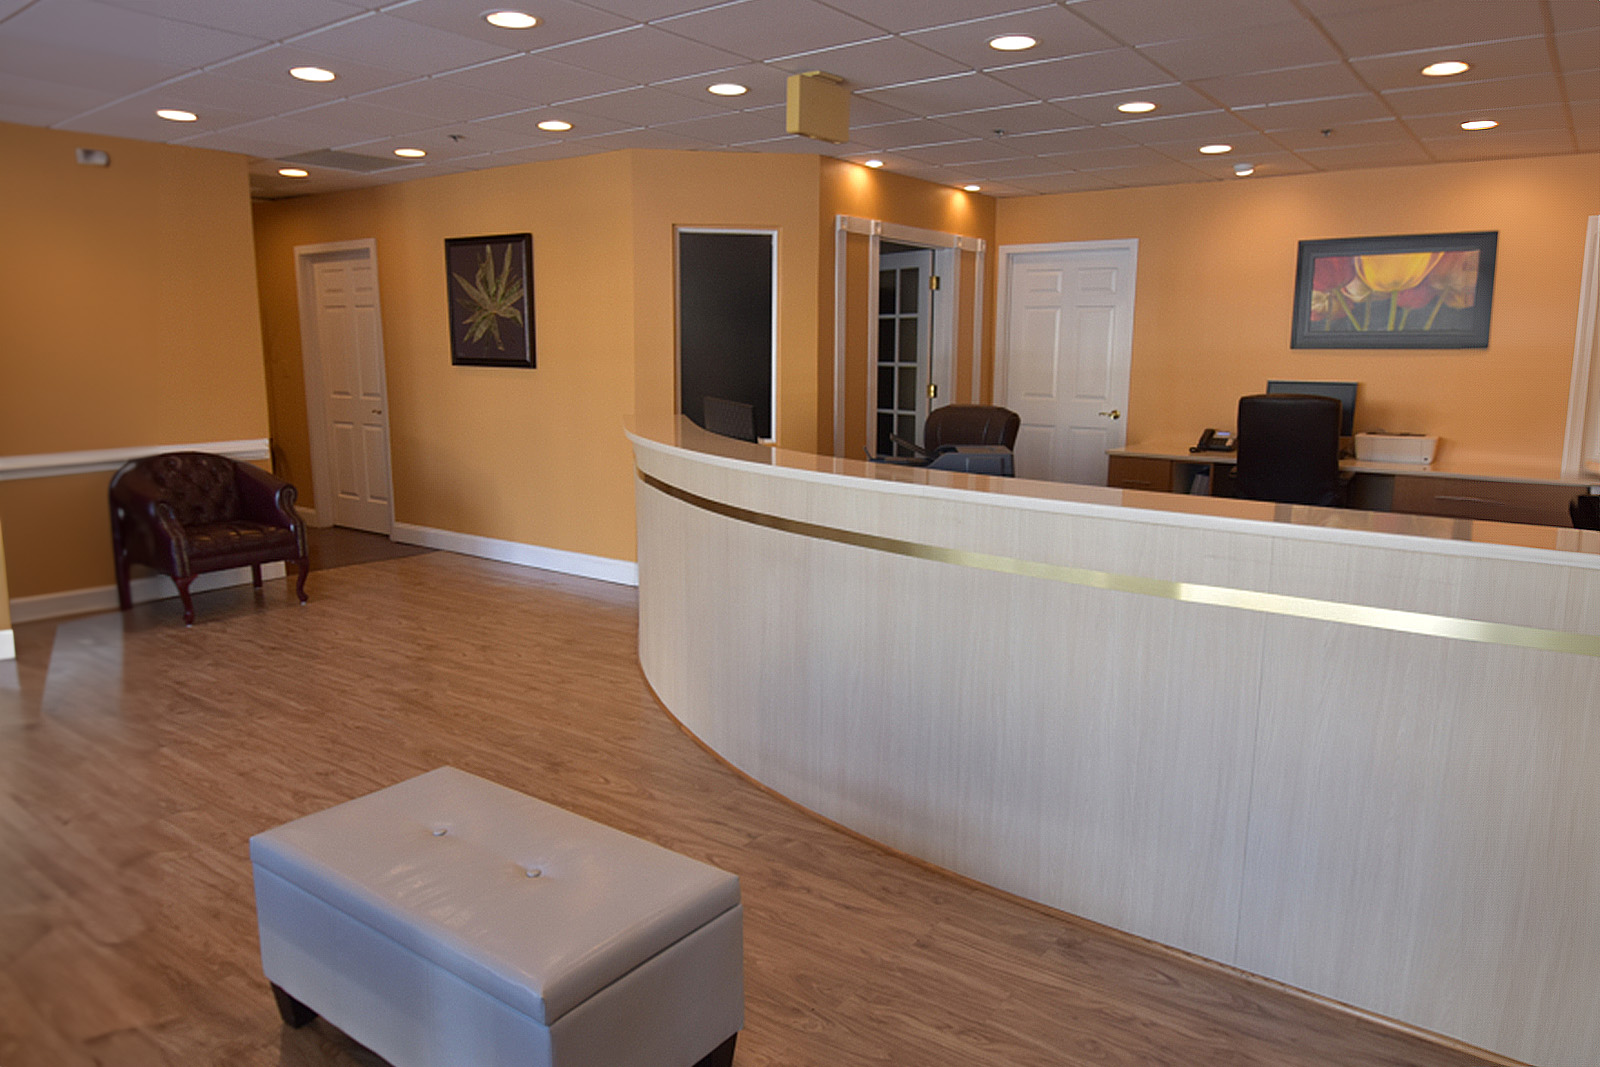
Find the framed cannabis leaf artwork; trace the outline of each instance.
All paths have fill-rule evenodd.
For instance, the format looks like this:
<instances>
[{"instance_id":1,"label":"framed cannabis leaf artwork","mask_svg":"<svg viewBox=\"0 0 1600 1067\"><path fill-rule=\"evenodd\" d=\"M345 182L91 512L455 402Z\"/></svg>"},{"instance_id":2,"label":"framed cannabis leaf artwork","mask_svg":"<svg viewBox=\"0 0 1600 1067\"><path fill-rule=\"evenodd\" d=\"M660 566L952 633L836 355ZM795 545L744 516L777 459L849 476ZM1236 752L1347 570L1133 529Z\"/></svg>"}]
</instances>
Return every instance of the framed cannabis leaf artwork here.
<instances>
[{"instance_id":1,"label":"framed cannabis leaf artwork","mask_svg":"<svg viewBox=\"0 0 1600 1067\"><path fill-rule=\"evenodd\" d=\"M450 318L451 358L454 365L535 367L533 312L531 237L530 233L445 239Z\"/></svg>"}]
</instances>

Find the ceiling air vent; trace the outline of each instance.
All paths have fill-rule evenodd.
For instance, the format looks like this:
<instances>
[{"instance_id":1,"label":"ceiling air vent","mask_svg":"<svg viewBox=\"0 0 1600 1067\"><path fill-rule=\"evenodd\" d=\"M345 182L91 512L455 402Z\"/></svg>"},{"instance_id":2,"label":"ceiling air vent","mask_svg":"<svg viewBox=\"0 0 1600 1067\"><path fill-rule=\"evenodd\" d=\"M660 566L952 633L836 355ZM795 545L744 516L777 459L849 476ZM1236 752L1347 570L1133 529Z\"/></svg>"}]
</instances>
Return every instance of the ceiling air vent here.
<instances>
[{"instance_id":1,"label":"ceiling air vent","mask_svg":"<svg viewBox=\"0 0 1600 1067\"><path fill-rule=\"evenodd\" d=\"M363 173L372 173L397 167L414 165L411 161L394 157L381 158L326 149L301 153L294 156L280 157L280 162L301 166L326 168Z\"/></svg>"}]
</instances>

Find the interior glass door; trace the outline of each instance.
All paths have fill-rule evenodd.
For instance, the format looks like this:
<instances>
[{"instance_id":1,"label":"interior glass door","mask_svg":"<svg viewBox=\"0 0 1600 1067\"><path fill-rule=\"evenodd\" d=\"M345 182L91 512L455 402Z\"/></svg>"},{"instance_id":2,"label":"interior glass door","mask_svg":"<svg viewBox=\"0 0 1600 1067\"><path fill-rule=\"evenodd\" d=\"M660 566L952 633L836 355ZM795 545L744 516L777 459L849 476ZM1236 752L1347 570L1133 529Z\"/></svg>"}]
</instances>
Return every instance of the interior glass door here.
<instances>
[{"instance_id":1,"label":"interior glass door","mask_svg":"<svg viewBox=\"0 0 1600 1067\"><path fill-rule=\"evenodd\" d=\"M876 454L882 456L909 456L912 450L894 439L921 444L923 424L929 408L928 385L932 346L930 278L932 274L932 250L885 253L880 256L876 374Z\"/></svg>"}]
</instances>

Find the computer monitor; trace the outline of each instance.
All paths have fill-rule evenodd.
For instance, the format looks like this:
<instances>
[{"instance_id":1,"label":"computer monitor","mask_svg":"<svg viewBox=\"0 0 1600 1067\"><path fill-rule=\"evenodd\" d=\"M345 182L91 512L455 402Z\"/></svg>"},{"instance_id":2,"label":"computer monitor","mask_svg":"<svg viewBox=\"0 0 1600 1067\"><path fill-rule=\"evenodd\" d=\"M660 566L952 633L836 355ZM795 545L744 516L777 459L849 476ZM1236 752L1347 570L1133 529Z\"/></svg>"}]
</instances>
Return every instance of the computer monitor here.
<instances>
[{"instance_id":1,"label":"computer monitor","mask_svg":"<svg viewBox=\"0 0 1600 1067\"><path fill-rule=\"evenodd\" d=\"M706 395L703 399L704 428L710 432L754 443L758 440L755 423L754 407L750 404Z\"/></svg>"},{"instance_id":2,"label":"computer monitor","mask_svg":"<svg viewBox=\"0 0 1600 1067\"><path fill-rule=\"evenodd\" d=\"M1268 380L1266 387L1266 394L1306 394L1332 397L1339 400L1342 406L1340 435L1344 437L1353 437L1353 421L1358 386L1356 382L1294 380Z\"/></svg>"}]
</instances>

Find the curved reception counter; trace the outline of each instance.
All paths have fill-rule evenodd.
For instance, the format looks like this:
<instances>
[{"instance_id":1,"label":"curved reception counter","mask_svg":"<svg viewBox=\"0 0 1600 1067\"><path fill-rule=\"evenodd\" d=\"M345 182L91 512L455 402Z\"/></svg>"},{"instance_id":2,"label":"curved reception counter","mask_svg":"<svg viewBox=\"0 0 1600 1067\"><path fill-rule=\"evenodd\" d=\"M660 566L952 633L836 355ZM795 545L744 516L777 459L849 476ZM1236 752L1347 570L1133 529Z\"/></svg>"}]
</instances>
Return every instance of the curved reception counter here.
<instances>
[{"instance_id":1,"label":"curved reception counter","mask_svg":"<svg viewBox=\"0 0 1600 1067\"><path fill-rule=\"evenodd\" d=\"M769 449L715 437L682 422L630 429L637 467L640 663L660 699L690 731L736 767L799 804L892 847L1037 902L1521 1061L1554 1066L1600 1062L1600 533L1191 497L915 470Z\"/></svg>"}]
</instances>

